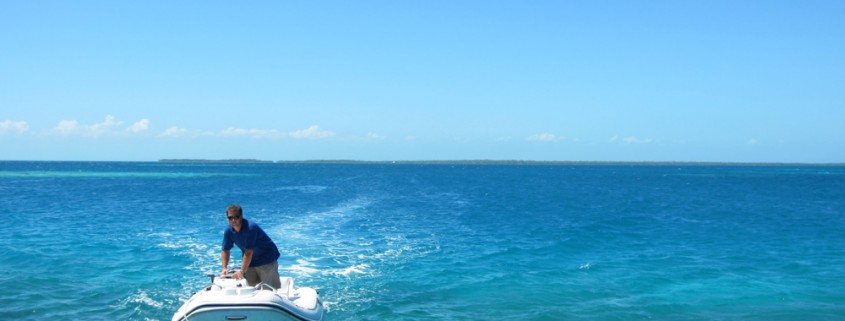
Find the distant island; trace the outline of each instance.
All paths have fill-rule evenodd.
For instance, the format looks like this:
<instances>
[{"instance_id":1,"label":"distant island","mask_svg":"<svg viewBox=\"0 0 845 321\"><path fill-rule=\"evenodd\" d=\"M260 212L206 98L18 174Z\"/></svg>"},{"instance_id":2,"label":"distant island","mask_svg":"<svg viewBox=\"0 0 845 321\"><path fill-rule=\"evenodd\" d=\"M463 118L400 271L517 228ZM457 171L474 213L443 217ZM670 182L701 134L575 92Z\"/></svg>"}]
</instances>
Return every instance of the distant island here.
<instances>
[{"instance_id":1,"label":"distant island","mask_svg":"<svg viewBox=\"0 0 845 321\"><path fill-rule=\"evenodd\" d=\"M790 163L768 162L693 162L671 161L544 161L522 160L408 160L386 161L340 160L289 160L275 161L252 159L160 159L159 162L183 163L264 163L297 164L309 163L316 164L403 164L422 165L426 164L457 165L647 165L664 166L668 165L677 166L716 166L720 165L727 166L845 166L845 163Z\"/></svg>"},{"instance_id":2,"label":"distant island","mask_svg":"<svg viewBox=\"0 0 845 321\"><path fill-rule=\"evenodd\" d=\"M223 159L219 160L203 159L160 159L159 162L184 163L275 163L272 161L268 161L253 159Z\"/></svg>"}]
</instances>

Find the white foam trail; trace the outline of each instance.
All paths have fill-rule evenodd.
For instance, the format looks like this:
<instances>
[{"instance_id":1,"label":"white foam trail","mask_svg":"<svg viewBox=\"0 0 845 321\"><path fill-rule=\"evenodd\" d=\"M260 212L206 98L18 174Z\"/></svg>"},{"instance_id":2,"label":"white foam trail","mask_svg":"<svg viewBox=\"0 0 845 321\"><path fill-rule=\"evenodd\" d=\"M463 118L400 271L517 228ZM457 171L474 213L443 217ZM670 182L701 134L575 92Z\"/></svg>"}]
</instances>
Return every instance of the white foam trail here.
<instances>
[{"instance_id":1,"label":"white foam trail","mask_svg":"<svg viewBox=\"0 0 845 321\"><path fill-rule=\"evenodd\" d=\"M289 245L294 244L310 248L332 247L340 243L344 234L342 230L344 223L359 216L357 212L368 207L376 201L371 198L365 197L359 197L342 202L324 212L304 213L289 220L282 224L266 229L271 238L281 243L280 249L289 249Z\"/></svg>"},{"instance_id":2,"label":"white foam trail","mask_svg":"<svg viewBox=\"0 0 845 321\"><path fill-rule=\"evenodd\" d=\"M141 289L138 289L135 294L129 296L122 300L120 304L121 307L125 307L133 303L141 304L153 307L159 309L163 307L165 303L154 300L147 293L147 292Z\"/></svg>"},{"instance_id":3,"label":"white foam trail","mask_svg":"<svg viewBox=\"0 0 845 321\"><path fill-rule=\"evenodd\" d=\"M283 267L282 270L288 271L294 274L301 276L311 276L320 273L320 269L318 269L317 265L308 260L300 258L296 260L298 262L295 264L293 264L287 267Z\"/></svg>"},{"instance_id":4,"label":"white foam trail","mask_svg":"<svg viewBox=\"0 0 845 321\"><path fill-rule=\"evenodd\" d=\"M367 274L367 270L369 270L370 266L364 263L351 266L344 269L330 271L329 274L339 275L343 276L348 277L353 273L360 274Z\"/></svg>"},{"instance_id":5,"label":"white foam trail","mask_svg":"<svg viewBox=\"0 0 845 321\"><path fill-rule=\"evenodd\" d=\"M315 268L299 265L293 265L291 266L285 269L285 270L293 272L300 275L304 275L309 276L315 274L319 272L319 270Z\"/></svg>"}]
</instances>

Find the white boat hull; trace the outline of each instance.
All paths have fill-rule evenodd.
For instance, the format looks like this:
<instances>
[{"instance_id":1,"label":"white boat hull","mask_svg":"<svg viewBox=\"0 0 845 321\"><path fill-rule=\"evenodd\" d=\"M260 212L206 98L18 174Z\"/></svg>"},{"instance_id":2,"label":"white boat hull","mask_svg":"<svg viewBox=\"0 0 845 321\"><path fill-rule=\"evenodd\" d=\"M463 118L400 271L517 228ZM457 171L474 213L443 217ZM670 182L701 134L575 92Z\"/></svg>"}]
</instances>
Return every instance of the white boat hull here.
<instances>
[{"instance_id":1,"label":"white boat hull","mask_svg":"<svg viewBox=\"0 0 845 321\"><path fill-rule=\"evenodd\" d=\"M281 289L273 289L264 283L254 287L249 287L244 279L237 280L228 278L216 279L213 283L195 294L174 314L172 321L267 320L279 321L286 320L311 321L321 321L324 316L323 306L318 294L314 289L306 287L294 288L292 279L287 276L280 279L282 285Z\"/></svg>"}]
</instances>

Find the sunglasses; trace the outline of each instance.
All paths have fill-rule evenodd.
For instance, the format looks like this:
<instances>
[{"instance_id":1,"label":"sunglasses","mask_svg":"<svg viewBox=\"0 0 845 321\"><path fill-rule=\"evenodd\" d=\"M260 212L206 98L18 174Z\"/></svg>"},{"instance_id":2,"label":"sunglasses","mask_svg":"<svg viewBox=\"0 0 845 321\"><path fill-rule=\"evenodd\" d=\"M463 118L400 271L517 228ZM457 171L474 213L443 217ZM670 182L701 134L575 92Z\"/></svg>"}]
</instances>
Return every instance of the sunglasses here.
<instances>
[{"instance_id":1,"label":"sunglasses","mask_svg":"<svg viewBox=\"0 0 845 321\"><path fill-rule=\"evenodd\" d=\"M240 219L241 217L241 215L237 215L235 216L227 216L228 220L233 220Z\"/></svg>"}]
</instances>

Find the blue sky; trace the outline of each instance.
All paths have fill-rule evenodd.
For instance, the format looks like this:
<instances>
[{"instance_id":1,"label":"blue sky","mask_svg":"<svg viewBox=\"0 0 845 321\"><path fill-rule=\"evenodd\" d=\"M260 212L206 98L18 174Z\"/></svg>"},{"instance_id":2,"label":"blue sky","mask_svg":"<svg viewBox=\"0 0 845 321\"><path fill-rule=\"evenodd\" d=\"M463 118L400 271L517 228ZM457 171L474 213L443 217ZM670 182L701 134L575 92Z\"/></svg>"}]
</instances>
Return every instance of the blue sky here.
<instances>
[{"instance_id":1,"label":"blue sky","mask_svg":"<svg viewBox=\"0 0 845 321\"><path fill-rule=\"evenodd\" d=\"M496 159L501 160L797 162L845 162L845 1L301 1L1 1L0 6L0 145L3 160L112 160L145 161L172 158L295 160L318 159L390 160Z\"/></svg>"}]
</instances>

